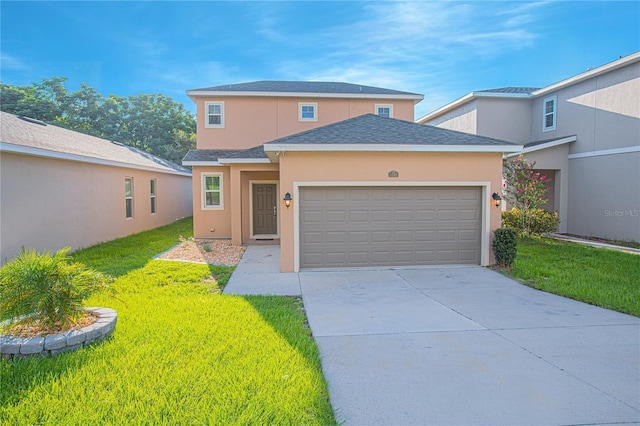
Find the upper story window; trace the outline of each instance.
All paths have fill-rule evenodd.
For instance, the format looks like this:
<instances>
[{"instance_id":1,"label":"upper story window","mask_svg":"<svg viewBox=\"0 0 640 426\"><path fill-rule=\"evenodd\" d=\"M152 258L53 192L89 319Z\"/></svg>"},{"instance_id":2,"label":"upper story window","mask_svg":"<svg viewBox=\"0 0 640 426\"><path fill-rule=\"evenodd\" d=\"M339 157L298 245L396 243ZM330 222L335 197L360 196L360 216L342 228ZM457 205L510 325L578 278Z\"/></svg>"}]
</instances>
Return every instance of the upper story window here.
<instances>
[{"instance_id":1,"label":"upper story window","mask_svg":"<svg viewBox=\"0 0 640 426\"><path fill-rule=\"evenodd\" d=\"M202 209L223 209L222 177L222 173L202 173Z\"/></svg>"},{"instance_id":2,"label":"upper story window","mask_svg":"<svg viewBox=\"0 0 640 426\"><path fill-rule=\"evenodd\" d=\"M133 217L133 178L125 178L125 217L128 219Z\"/></svg>"},{"instance_id":3,"label":"upper story window","mask_svg":"<svg viewBox=\"0 0 640 426\"><path fill-rule=\"evenodd\" d=\"M377 104L376 106L375 104L375 111L376 115L383 117L392 118L393 116L393 107L394 106L390 105Z\"/></svg>"},{"instance_id":4,"label":"upper story window","mask_svg":"<svg viewBox=\"0 0 640 426\"><path fill-rule=\"evenodd\" d=\"M205 102L205 127L210 128L224 128L224 102Z\"/></svg>"},{"instance_id":5,"label":"upper story window","mask_svg":"<svg viewBox=\"0 0 640 426\"><path fill-rule=\"evenodd\" d=\"M317 121L317 103L299 103L299 121L313 121L313 122Z\"/></svg>"},{"instance_id":6,"label":"upper story window","mask_svg":"<svg viewBox=\"0 0 640 426\"><path fill-rule=\"evenodd\" d=\"M543 131L548 131L556 129L557 110L557 95L556 95L543 99Z\"/></svg>"},{"instance_id":7,"label":"upper story window","mask_svg":"<svg viewBox=\"0 0 640 426\"><path fill-rule=\"evenodd\" d=\"M156 180L151 178L150 183L150 210L151 214L155 214L156 212Z\"/></svg>"}]
</instances>

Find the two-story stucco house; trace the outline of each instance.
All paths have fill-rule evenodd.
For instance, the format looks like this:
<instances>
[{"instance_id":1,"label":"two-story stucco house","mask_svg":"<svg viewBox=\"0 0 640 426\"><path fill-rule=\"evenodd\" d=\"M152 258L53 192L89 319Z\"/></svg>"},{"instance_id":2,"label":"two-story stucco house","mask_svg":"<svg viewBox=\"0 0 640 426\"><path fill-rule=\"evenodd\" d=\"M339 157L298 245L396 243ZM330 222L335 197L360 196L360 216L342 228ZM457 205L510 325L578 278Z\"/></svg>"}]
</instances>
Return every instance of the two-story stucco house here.
<instances>
[{"instance_id":1,"label":"two-story stucco house","mask_svg":"<svg viewBox=\"0 0 640 426\"><path fill-rule=\"evenodd\" d=\"M548 209L558 211L561 219L560 232L613 239L640 241L640 51L612 62L543 88L511 87L473 92L419 119L419 123L511 141L524 145L523 155L529 161L536 161L536 166L551 179Z\"/></svg>"},{"instance_id":2,"label":"two-story stucco house","mask_svg":"<svg viewBox=\"0 0 640 426\"><path fill-rule=\"evenodd\" d=\"M268 81L259 81L191 90L187 93L197 106L197 149L186 154L182 165L193 166L194 234L196 238L230 238L234 244L251 244L265 239L281 245L281 271L286 272L309 268L439 264L489 264L491 231L500 226L500 211L493 204L492 193L500 190L502 154L521 151L522 145L413 123L414 105L424 98L418 94L347 83Z\"/></svg>"}]
</instances>

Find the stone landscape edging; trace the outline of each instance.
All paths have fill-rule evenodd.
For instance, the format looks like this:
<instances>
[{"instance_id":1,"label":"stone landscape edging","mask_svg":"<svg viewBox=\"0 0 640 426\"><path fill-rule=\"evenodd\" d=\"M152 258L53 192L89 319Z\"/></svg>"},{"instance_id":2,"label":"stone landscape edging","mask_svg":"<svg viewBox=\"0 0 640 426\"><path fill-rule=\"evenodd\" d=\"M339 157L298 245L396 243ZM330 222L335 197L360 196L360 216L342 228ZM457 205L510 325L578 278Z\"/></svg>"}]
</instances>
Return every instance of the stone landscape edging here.
<instances>
[{"instance_id":1,"label":"stone landscape edging","mask_svg":"<svg viewBox=\"0 0 640 426\"><path fill-rule=\"evenodd\" d=\"M83 346L101 341L110 336L114 332L117 320L117 312L109 308L84 308L89 312L98 317L97 321L90 325L77 330L71 330L63 333L42 337L24 338L4 335L0 335L0 357L7 359L15 357L27 357L37 355L56 355L63 352L68 352L76 350Z\"/></svg>"}]
</instances>

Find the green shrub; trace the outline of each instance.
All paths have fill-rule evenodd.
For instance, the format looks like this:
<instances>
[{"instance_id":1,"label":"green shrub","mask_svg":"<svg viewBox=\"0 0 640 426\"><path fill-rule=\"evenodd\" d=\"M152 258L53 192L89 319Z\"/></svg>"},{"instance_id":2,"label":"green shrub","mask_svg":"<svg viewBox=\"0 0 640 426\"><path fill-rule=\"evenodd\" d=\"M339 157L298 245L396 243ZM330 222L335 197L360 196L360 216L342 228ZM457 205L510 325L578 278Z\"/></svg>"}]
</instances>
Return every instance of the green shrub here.
<instances>
[{"instance_id":1,"label":"green shrub","mask_svg":"<svg viewBox=\"0 0 640 426\"><path fill-rule=\"evenodd\" d=\"M72 262L67 254L71 248L66 247L53 254L49 252L37 253L32 249L26 249L0 269L0 320L10 320L16 322L35 322L50 331L57 325L65 328L81 315L82 302L95 292L109 288L110 278L77 262Z\"/></svg>"},{"instance_id":2,"label":"green shrub","mask_svg":"<svg viewBox=\"0 0 640 426\"><path fill-rule=\"evenodd\" d=\"M545 233L556 232L560 222L559 217L557 212L549 212L539 208L531 209L524 213L518 208L513 208L510 210L502 212L502 226L517 229L520 234L527 234L527 223L529 226L530 235L539 235Z\"/></svg>"},{"instance_id":3,"label":"green shrub","mask_svg":"<svg viewBox=\"0 0 640 426\"><path fill-rule=\"evenodd\" d=\"M516 229L512 228L499 228L494 231L494 237L492 245L497 265L500 267L510 268L516 257L518 238L518 233Z\"/></svg>"}]
</instances>

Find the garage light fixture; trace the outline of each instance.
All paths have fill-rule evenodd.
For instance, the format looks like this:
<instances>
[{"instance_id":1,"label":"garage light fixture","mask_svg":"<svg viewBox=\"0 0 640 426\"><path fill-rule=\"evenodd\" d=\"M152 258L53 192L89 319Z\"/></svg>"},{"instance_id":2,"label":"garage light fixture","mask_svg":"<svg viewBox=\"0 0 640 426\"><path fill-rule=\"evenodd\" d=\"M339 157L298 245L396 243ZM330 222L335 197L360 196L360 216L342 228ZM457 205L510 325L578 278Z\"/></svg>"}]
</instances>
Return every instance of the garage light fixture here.
<instances>
[{"instance_id":1,"label":"garage light fixture","mask_svg":"<svg viewBox=\"0 0 640 426\"><path fill-rule=\"evenodd\" d=\"M287 192L284 197L285 206L288 208L289 208L291 204L292 198L291 194L288 192Z\"/></svg>"},{"instance_id":2,"label":"garage light fixture","mask_svg":"<svg viewBox=\"0 0 640 426\"><path fill-rule=\"evenodd\" d=\"M502 199L502 197L497 193L495 191L492 195L492 199L494 200L494 204L496 207L500 207Z\"/></svg>"}]
</instances>

